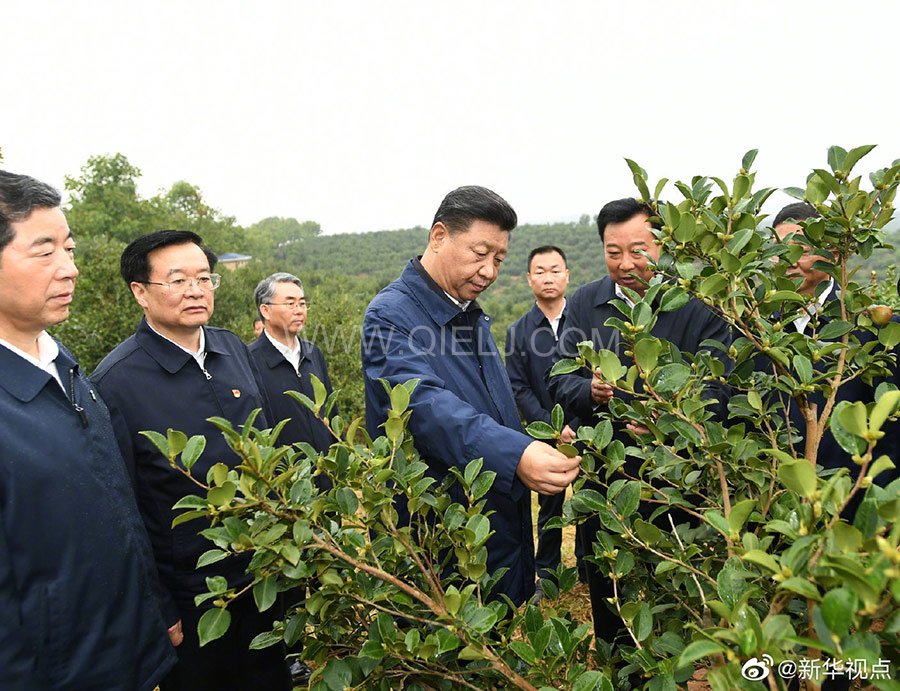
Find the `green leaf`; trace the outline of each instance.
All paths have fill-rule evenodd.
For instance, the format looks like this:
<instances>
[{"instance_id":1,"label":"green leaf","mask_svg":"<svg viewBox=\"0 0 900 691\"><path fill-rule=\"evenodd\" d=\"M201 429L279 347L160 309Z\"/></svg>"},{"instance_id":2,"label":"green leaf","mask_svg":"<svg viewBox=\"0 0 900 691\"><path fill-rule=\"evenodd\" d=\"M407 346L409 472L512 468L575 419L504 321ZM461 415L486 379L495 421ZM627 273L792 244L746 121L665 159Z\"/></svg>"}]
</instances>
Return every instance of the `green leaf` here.
<instances>
[{"instance_id":1,"label":"green leaf","mask_svg":"<svg viewBox=\"0 0 900 691\"><path fill-rule=\"evenodd\" d=\"M553 406L551 413L551 424L555 430L561 432L565 425L564 414L562 408L559 404Z\"/></svg>"},{"instance_id":2,"label":"green leaf","mask_svg":"<svg viewBox=\"0 0 900 691\"><path fill-rule=\"evenodd\" d=\"M165 436L157 432L148 430L149 431L142 431L139 433L149 439L159 450L164 457L170 458L168 442Z\"/></svg>"},{"instance_id":3,"label":"green leaf","mask_svg":"<svg viewBox=\"0 0 900 691\"><path fill-rule=\"evenodd\" d=\"M808 499L812 497L816 490L817 486L817 478L815 470L809 462L805 459L799 459L792 462L785 462L780 465L777 471L777 474L782 483L790 490Z\"/></svg>"},{"instance_id":4,"label":"green leaf","mask_svg":"<svg viewBox=\"0 0 900 691\"><path fill-rule=\"evenodd\" d=\"M649 372L656 367L661 348L661 344L654 338L643 338L635 343L634 354L635 360L641 369L646 372Z\"/></svg>"},{"instance_id":5,"label":"green leaf","mask_svg":"<svg viewBox=\"0 0 900 691\"><path fill-rule=\"evenodd\" d=\"M840 320L831 320L818 332L817 336L820 340L827 341L837 340L853 329L853 325L848 322Z\"/></svg>"},{"instance_id":6,"label":"green leaf","mask_svg":"<svg viewBox=\"0 0 900 691\"><path fill-rule=\"evenodd\" d=\"M632 516L638 509L640 502L641 487L639 482L635 481L627 481L615 498L615 505L619 514L627 518Z\"/></svg>"},{"instance_id":7,"label":"green leaf","mask_svg":"<svg viewBox=\"0 0 900 691\"><path fill-rule=\"evenodd\" d=\"M679 363L670 363L656 370L651 378L651 385L656 392L663 395L673 394L681 390L688 381L691 372L690 368L683 364Z\"/></svg>"},{"instance_id":8,"label":"green leaf","mask_svg":"<svg viewBox=\"0 0 900 691\"><path fill-rule=\"evenodd\" d=\"M681 308L689 302L690 297L680 286L672 286L663 295L660 301L659 311L668 312L677 310Z\"/></svg>"},{"instance_id":9,"label":"green leaf","mask_svg":"<svg viewBox=\"0 0 900 691\"><path fill-rule=\"evenodd\" d=\"M874 149L876 145L865 145L852 149L848 152L841 165L842 170L849 178L849 173L859 160L861 159Z\"/></svg>"},{"instance_id":10,"label":"green leaf","mask_svg":"<svg viewBox=\"0 0 900 691\"><path fill-rule=\"evenodd\" d=\"M900 325L896 322L892 321L879 329L878 336L879 342L887 348L891 349L900 344Z\"/></svg>"},{"instance_id":11,"label":"green leaf","mask_svg":"<svg viewBox=\"0 0 900 691\"><path fill-rule=\"evenodd\" d=\"M193 510L177 515L172 521L171 527L177 527L177 526L202 517L206 517L208 511L204 510Z\"/></svg>"},{"instance_id":12,"label":"green leaf","mask_svg":"<svg viewBox=\"0 0 900 691\"><path fill-rule=\"evenodd\" d=\"M176 456L183 451L187 443L187 437L183 432L171 429L167 429L167 439L170 456Z\"/></svg>"},{"instance_id":13,"label":"green leaf","mask_svg":"<svg viewBox=\"0 0 900 691\"><path fill-rule=\"evenodd\" d=\"M275 577L268 576L256 583L253 588L253 594L257 609L261 612L265 611L273 605L276 599L278 591Z\"/></svg>"},{"instance_id":14,"label":"green leaf","mask_svg":"<svg viewBox=\"0 0 900 691\"><path fill-rule=\"evenodd\" d=\"M468 645L461 649L456 657L461 660L479 660L484 659L484 655L481 649Z\"/></svg>"},{"instance_id":15,"label":"green leaf","mask_svg":"<svg viewBox=\"0 0 900 691\"><path fill-rule=\"evenodd\" d=\"M838 418L842 426L850 433L858 437L865 437L867 430L867 418L866 407L864 403L860 401L856 401L842 407L838 414Z\"/></svg>"},{"instance_id":16,"label":"green leaf","mask_svg":"<svg viewBox=\"0 0 900 691\"><path fill-rule=\"evenodd\" d=\"M701 639L692 642L685 647L678 660L677 667L685 667L700 659L726 652L726 648L722 644L712 640L705 639Z\"/></svg>"},{"instance_id":17,"label":"green leaf","mask_svg":"<svg viewBox=\"0 0 900 691\"><path fill-rule=\"evenodd\" d=\"M359 501L354 491L348 487L340 487L335 490L334 496L340 510L343 515L355 515L359 506Z\"/></svg>"},{"instance_id":18,"label":"green leaf","mask_svg":"<svg viewBox=\"0 0 900 691\"><path fill-rule=\"evenodd\" d=\"M739 534L744 525L757 503L756 499L746 499L733 504L727 518L728 526L732 534Z\"/></svg>"},{"instance_id":19,"label":"green leaf","mask_svg":"<svg viewBox=\"0 0 900 691\"><path fill-rule=\"evenodd\" d=\"M775 573L779 573L781 569L774 557L761 550L748 550L742 557L743 561L748 561L759 566L761 566Z\"/></svg>"},{"instance_id":20,"label":"green leaf","mask_svg":"<svg viewBox=\"0 0 900 691\"><path fill-rule=\"evenodd\" d=\"M868 426L871 431L880 431L884 423L897 409L900 404L900 390L891 390L882 394L875 404L869 417L869 424Z\"/></svg>"},{"instance_id":21,"label":"green leaf","mask_svg":"<svg viewBox=\"0 0 900 691\"><path fill-rule=\"evenodd\" d=\"M323 673L322 678L330 691L344 691L352 686L353 676L352 670L346 661L338 659L333 659L328 661Z\"/></svg>"},{"instance_id":22,"label":"green leaf","mask_svg":"<svg viewBox=\"0 0 900 691\"><path fill-rule=\"evenodd\" d=\"M526 428L526 432L533 438L538 439L550 440L556 438L558 433L556 429L546 422L540 421L536 421L529 424Z\"/></svg>"},{"instance_id":23,"label":"green leaf","mask_svg":"<svg viewBox=\"0 0 900 691\"><path fill-rule=\"evenodd\" d=\"M855 553L861 549L863 542L863 537L861 532L855 527L843 521L838 521L832 528L836 546L844 553Z\"/></svg>"},{"instance_id":24,"label":"green leaf","mask_svg":"<svg viewBox=\"0 0 900 691\"><path fill-rule=\"evenodd\" d=\"M653 625L653 616L649 606L646 602L642 602L634 619L632 624L634 634L638 641L644 641L652 633Z\"/></svg>"},{"instance_id":25,"label":"green leaf","mask_svg":"<svg viewBox=\"0 0 900 691\"><path fill-rule=\"evenodd\" d=\"M403 421L398 417L390 417L384 422L385 434L390 442L395 445L400 441L403 435L404 427Z\"/></svg>"},{"instance_id":26,"label":"green leaf","mask_svg":"<svg viewBox=\"0 0 900 691\"><path fill-rule=\"evenodd\" d=\"M868 477L873 479L886 470L893 469L896 467L893 461L886 455L882 455L873 462L869 468L867 475Z\"/></svg>"},{"instance_id":27,"label":"green leaf","mask_svg":"<svg viewBox=\"0 0 900 691\"><path fill-rule=\"evenodd\" d=\"M746 171L750 171L758 153L758 149L752 149L745 153L742 159L741 168Z\"/></svg>"},{"instance_id":28,"label":"green leaf","mask_svg":"<svg viewBox=\"0 0 900 691\"><path fill-rule=\"evenodd\" d=\"M393 389L390 397L392 409L398 413L402 413L406 411L410 402L410 391L402 384L398 384Z\"/></svg>"},{"instance_id":29,"label":"green leaf","mask_svg":"<svg viewBox=\"0 0 900 691\"><path fill-rule=\"evenodd\" d=\"M701 283L697 292L702 296L709 297L717 296L723 293L728 284L728 279L724 274L716 273L705 278Z\"/></svg>"},{"instance_id":30,"label":"green leaf","mask_svg":"<svg viewBox=\"0 0 900 691\"><path fill-rule=\"evenodd\" d=\"M823 618L830 631L841 638L848 633L850 627L854 622L855 615L858 605L858 599L855 593L847 588L842 587L829 591L825 595L820 606L820 610Z\"/></svg>"},{"instance_id":31,"label":"green leaf","mask_svg":"<svg viewBox=\"0 0 900 691\"><path fill-rule=\"evenodd\" d=\"M575 359L563 359L556 362L552 367L548 376L556 376L570 373L578 370L582 367Z\"/></svg>"},{"instance_id":32,"label":"green leaf","mask_svg":"<svg viewBox=\"0 0 900 691\"><path fill-rule=\"evenodd\" d=\"M206 645L206 644L223 636L229 627L231 619L231 614L227 609L219 608L214 608L205 612L201 617L198 623L198 628L199 642L201 647Z\"/></svg>"},{"instance_id":33,"label":"green leaf","mask_svg":"<svg viewBox=\"0 0 900 691\"><path fill-rule=\"evenodd\" d=\"M602 349L597 352L600 365L601 372L604 379L610 382L614 382L620 379L625 374L626 369L621 363L616 353L606 349Z\"/></svg>"},{"instance_id":34,"label":"green leaf","mask_svg":"<svg viewBox=\"0 0 900 691\"><path fill-rule=\"evenodd\" d=\"M813 377L813 369L810 360L801 354L798 354L793 357L793 364L801 383L807 384L811 382Z\"/></svg>"},{"instance_id":35,"label":"green leaf","mask_svg":"<svg viewBox=\"0 0 900 691\"><path fill-rule=\"evenodd\" d=\"M237 487L235 483L229 481L225 483L220 487L214 487L208 491L207 498L208 503L213 506L220 507L228 505L234 498L236 494Z\"/></svg>"},{"instance_id":36,"label":"green leaf","mask_svg":"<svg viewBox=\"0 0 900 691\"><path fill-rule=\"evenodd\" d=\"M613 691L613 686L611 681L607 675L603 672L595 670L591 670L583 673L575 680L571 687L571 691Z\"/></svg>"},{"instance_id":37,"label":"green leaf","mask_svg":"<svg viewBox=\"0 0 900 691\"><path fill-rule=\"evenodd\" d=\"M848 401L841 401L835 406L829 419L829 427L832 435L844 451L851 455L862 454L866 447L866 442L861 438L852 434L844 428L840 420L840 415L844 408L852 404Z\"/></svg>"},{"instance_id":38,"label":"green leaf","mask_svg":"<svg viewBox=\"0 0 900 691\"><path fill-rule=\"evenodd\" d=\"M223 550L217 549L213 549L205 552L198 558L196 568L199 569L227 558L229 554Z\"/></svg>"},{"instance_id":39,"label":"green leaf","mask_svg":"<svg viewBox=\"0 0 900 691\"><path fill-rule=\"evenodd\" d=\"M206 438L201 435L194 435L189 439L185 445L181 455L181 462L185 469L189 471L197 461L204 450L206 445Z\"/></svg>"},{"instance_id":40,"label":"green leaf","mask_svg":"<svg viewBox=\"0 0 900 691\"><path fill-rule=\"evenodd\" d=\"M805 598L816 601L820 601L821 597L816 586L805 578L797 577L791 577L780 583L777 588L791 591L800 595Z\"/></svg>"}]
</instances>

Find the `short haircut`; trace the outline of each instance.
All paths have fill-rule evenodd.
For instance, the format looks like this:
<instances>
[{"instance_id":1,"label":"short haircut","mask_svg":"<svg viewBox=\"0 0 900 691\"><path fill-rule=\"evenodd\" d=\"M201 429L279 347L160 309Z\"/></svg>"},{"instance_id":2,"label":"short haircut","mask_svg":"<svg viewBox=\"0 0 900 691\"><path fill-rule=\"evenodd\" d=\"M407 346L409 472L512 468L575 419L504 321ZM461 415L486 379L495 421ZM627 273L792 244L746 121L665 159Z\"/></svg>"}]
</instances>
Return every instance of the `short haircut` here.
<instances>
[{"instance_id":1,"label":"short haircut","mask_svg":"<svg viewBox=\"0 0 900 691\"><path fill-rule=\"evenodd\" d=\"M277 272L261 280L257 285L254 294L259 319L265 323L265 319L262 314L260 305L267 304L274 296L278 283L292 283L303 290L303 286L301 280L294 275L286 272Z\"/></svg>"},{"instance_id":2,"label":"short haircut","mask_svg":"<svg viewBox=\"0 0 900 691\"><path fill-rule=\"evenodd\" d=\"M772 224L773 228L786 222L791 220L798 222L811 218L818 218L821 216L812 205L806 202L795 202L783 207L776 216Z\"/></svg>"},{"instance_id":3,"label":"short haircut","mask_svg":"<svg viewBox=\"0 0 900 691\"><path fill-rule=\"evenodd\" d=\"M605 241L604 237L606 226L612 223L625 223L640 213L652 218L657 215L648 204L642 203L633 198L624 198L609 202L602 207L597 217L597 224L601 242ZM662 228L658 220L652 220L651 226L657 229Z\"/></svg>"},{"instance_id":4,"label":"short haircut","mask_svg":"<svg viewBox=\"0 0 900 691\"><path fill-rule=\"evenodd\" d=\"M14 223L26 220L35 209L47 208L51 209L59 207L61 203L61 195L55 188L32 177L0 170L0 253L14 239L15 233L11 226Z\"/></svg>"},{"instance_id":5,"label":"short haircut","mask_svg":"<svg viewBox=\"0 0 900 691\"><path fill-rule=\"evenodd\" d=\"M533 258L538 255L548 253L558 253L561 257L567 269L567 259L563 250L557 246L549 245L544 245L532 249L528 256L527 265L527 271L530 273Z\"/></svg>"},{"instance_id":6,"label":"short haircut","mask_svg":"<svg viewBox=\"0 0 900 691\"><path fill-rule=\"evenodd\" d=\"M122 253L120 261L120 273L128 286L133 282L144 283L149 281L150 269L149 254L155 250L169 246L187 244L194 244L201 248L209 262L210 270L214 269L217 262L217 257L209 248L204 245L201 237L194 232L183 230L161 230L140 237L131 242Z\"/></svg>"},{"instance_id":7,"label":"short haircut","mask_svg":"<svg viewBox=\"0 0 900 691\"><path fill-rule=\"evenodd\" d=\"M504 231L510 232L517 226L517 215L508 202L491 190L480 186L466 186L455 189L444 197L433 219L432 227L439 222L443 223L451 234L455 234L467 231L475 220L480 220L497 225Z\"/></svg>"}]
</instances>

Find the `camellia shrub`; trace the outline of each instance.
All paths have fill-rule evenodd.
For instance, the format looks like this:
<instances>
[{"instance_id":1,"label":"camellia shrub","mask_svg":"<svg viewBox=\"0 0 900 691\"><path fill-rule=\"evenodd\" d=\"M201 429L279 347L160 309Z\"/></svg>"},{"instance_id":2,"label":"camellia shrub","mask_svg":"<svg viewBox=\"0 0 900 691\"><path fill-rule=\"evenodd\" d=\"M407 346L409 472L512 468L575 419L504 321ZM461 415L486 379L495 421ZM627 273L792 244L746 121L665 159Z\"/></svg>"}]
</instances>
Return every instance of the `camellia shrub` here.
<instances>
[{"instance_id":1,"label":"camellia shrub","mask_svg":"<svg viewBox=\"0 0 900 691\"><path fill-rule=\"evenodd\" d=\"M645 171L629 160L642 200L651 204L661 220L659 269L643 297L633 293L634 307L615 301L622 317L607 321L622 333L628 358L583 342L577 359L557 362L554 373L597 368L627 401L615 397L595 427L582 427L577 435L586 448L585 474L593 483L577 491L565 514L568 521L598 513L602 525L591 557L616 584L612 605L627 625L628 643L612 651L630 669L652 678L650 688L676 688L698 664L708 668L706 679L713 689L786 688L791 679L814 689L828 678L861 679L880 688L896 688L900 590L900 481L884 482L897 460L878 453L887 435L897 435L900 400L896 376L900 327L888 308L875 307L848 267L854 255L868 256L880 243L900 178L900 161L869 176L870 189L851 171L872 146L846 151L833 146L828 157L831 170L815 169L804 187L785 191L814 205L822 217L802 222L802 236L780 243L759 211L773 189L753 190L755 150L747 154L731 186L716 177L675 183L683 202L657 202L666 181L660 182L651 198ZM682 307L691 296L702 301L732 327L732 344L710 342L694 357L651 335L657 313ZM788 326L807 311L809 302L787 270L807 247L823 258L816 266L833 276L837 298L826 302L803 334ZM818 454L822 434L832 434L854 463L854 469L824 470ZM873 400L836 402L840 386L856 378L872 383ZM630 421L647 426L649 433L614 440L614 426ZM536 429L541 438L557 438L562 421ZM727 414L715 414L716 390L727 393ZM792 428L787 405L796 406L803 421L800 429ZM626 472L626 458L638 459L639 472ZM638 512L639 505L655 509L649 517ZM810 399L816 391L824 398L824 406Z\"/></svg>"},{"instance_id":2,"label":"camellia shrub","mask_svg":"<svg viewBox=\"0 0 900 691\"><path fill-rule=\"evenodd\" d=\"M211 548L198 563L210 565L232 553L251 552L252 595L261 611L306 593L254 646L286 641L315 666L313 689L375 688L684 689L693 676L715 690L813 688L832 677L895 690L900 626L900 481L887 482L896 460L879 451L898 433L897 350L900 322L874 305L872 291L858 282L850 264L881 246L900 178L900 161L863 179L851 171L873 147L831 148L828 169L814 169L804 187L785 191L814 205L822 217L803 222L801 235L779 242L760 211L773 189L754 190L753 151L730 184L710 176L674 183L682 201L660 201L666 179L651 188L644 170L629 161L640 196L659 214L661 255L646 294L615 303L622 316L610 320L627 345L621 354L581 343L578 358L556 363L554 373L597 369L618 393L595 422L577 430L583 473L557 527L598 515L601 526L589 558L613 579L611 610L621 618L624 635L615 646L593 641L590 622L574 621L552 583L540 608L490 596L498 575L486 573L486 542L492 530L482 502L495 477L476 459L441 483L430 476L406 429L413 381L390 389L392 408L382 437L371 440L358 420L333 419L334 445L323 455L306 445L278 445L278 432L214 420L242 462L232 470L219 462L200 478L191 472L204 446L204 438L147 433L174 465L197 482L198 493L179 502L179 522L205 517ZM652 334L658 313L678 309L693 296L731 326L732 343L707 342L699 354L684 353ZM808 246L823 257L820 266L834 278L838 299L828 301L802 334L789 325L809 307L788 269ZM229 624L228 604L239 595L223 578L210 578L208 595L214 606L199 622L202 643L220 636ZM826 470L818 455L822 435L832 434L855 467ZM840 387L857 378L872 384L872 400L837 402ZM315 381L315 399L292 394L324 420L335 400ZM557 441L564 423L558 407L551 421L528 426L533 437ZM575 570L560 571L560 591L573 588ZM408 501L411 520L401 525L394 504ZM804 422L798 430L786 410L796 405ZM649 432L623 432L628 421L642 424Z\"/></svg>"}]
</instances>

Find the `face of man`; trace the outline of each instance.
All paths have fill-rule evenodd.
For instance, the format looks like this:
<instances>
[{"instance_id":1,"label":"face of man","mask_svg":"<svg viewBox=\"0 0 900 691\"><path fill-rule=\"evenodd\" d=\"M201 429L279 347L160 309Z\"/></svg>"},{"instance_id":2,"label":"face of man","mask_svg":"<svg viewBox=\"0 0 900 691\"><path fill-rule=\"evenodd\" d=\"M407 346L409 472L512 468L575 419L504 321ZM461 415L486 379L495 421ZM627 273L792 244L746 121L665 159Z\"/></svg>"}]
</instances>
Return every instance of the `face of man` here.
<instances>
[{"instance_id":1,"label":"face of man","mask_svg":"<svg viewBox=\"0 0 900 691\"><path fill-rule=\"evenodd\" d=\"M499 275L500 267L508 252L509 232L503 230L497 225L481 220L475 220L466 231L453 234L439 221L432 229L429 242L429 254L423 262L432 277L442 289L457 300L463 302L474 300L496 280Z\"/></svg>"},{"instance_id":2,"label":"face of man","mask_svg":"<svg viewBox=\"0 0 900 691\"><path fill-rule=\"evenodd\" d=\"M535 255L532 259L527 276L528 283L531 288L536 299L550 301L560 298L565 295L569 279L569 272L562 257L558 252L553 251Z\"/></svg>"},{"instance_id":3,"label":"face of man","mask_svg":"<svg viewBox=\"0 0 900 691\"><path fill-rule=\"evenodd\" d=\"M638 214L625 222L608 224L604 231L604 246L605 258L608 274L615 283L633 290L642 296L646 290L645 282L649 281L654 274L644 253L655 261L659 260L660 248L656 243L647 214Z\"/></svg>"},{"instance_id":4,"label":"face of man","mask_svg":"<svg viewBox=\"0 0 900 691\"><path fill-rule=\"evenodd\" d=\"M0 336L19 347L29 340L32 344L39 333L47 327L64 321L68 316L78 271L74 263L75 244L63 213L60 208L37 208L23 221L11 223L14 239L0 252Z\"/></svg>"},{"instance_id":5,"label":"face of man","mask_svg":"<svg viewBox=\"0 0 900 691\"><path fill-rule=\"evenodd\" d=\"M273 304L264 304L260 306L265 319L265 329L275 338L288 338L293 339L303 327L307 318L308 310L303 289L293 283L287 282L277 282L275 286L275 291L270 301Z\"/></svg>"},{"instance_id":6,"label":"face of man","mask_svg":"<svg viewBox=\"0 0 900 691\"><path fill-rule=\"evenodd\" d=\"M816 287L823 281L827 281L831 278L826 272L812 267L818 261L827 261L825 257L815 254L813 249L803 243L802 228L799 224L789 223L781 223L773 229L781 241L788 236L796 233L796 239L791 243L802 244L805 250L795 264L788 268L786 274L802 281L798 292L805 295L814 296Z\"/></svg>"},{"instance_id":7,"label":"face of man","mask_svg":"<svg viewBox=\"0 0 900 691\"><path fill-rule=\"evenodd\" d=\"M147 284L132 282L131 287L136 299L144 310L148 321L157 331L177 342L179 337L199 332L200 327L208 322L213 313L214 305L214 291L202 289L195 279L210 275L210 265L201 247L191 243L166 246L152 251L148 256L150 270ZM187 279L185 288L157 284L170 283L179 279Z\"/></svg>"}]
</instances>

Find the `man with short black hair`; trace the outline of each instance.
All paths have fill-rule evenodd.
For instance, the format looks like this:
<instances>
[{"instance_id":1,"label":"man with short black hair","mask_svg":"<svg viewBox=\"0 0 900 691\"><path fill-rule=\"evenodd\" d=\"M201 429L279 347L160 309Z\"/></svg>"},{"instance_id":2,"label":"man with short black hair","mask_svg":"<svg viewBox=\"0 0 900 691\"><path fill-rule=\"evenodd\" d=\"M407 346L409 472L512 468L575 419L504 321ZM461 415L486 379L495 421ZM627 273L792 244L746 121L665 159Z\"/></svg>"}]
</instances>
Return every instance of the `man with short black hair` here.
<instances>
[{"instance_id":1,"label":"man with short black hair","mask_svg":"<svg viewBox=\"0 0 900 691\"><path fill-rule=\"evenodd\" d=\"M646 293L648 283L654 274L653 262L659 259L660 247L653 232L659 225L652 208L631 198L623 198L604 205L597 216L597 226L603 247L608 276L582 286L573 295L568 304L566 325L560 337L557 352L558 358L574 358L578 356L577 343L591 340L595 349L607 349L615 352L624 365L631 365L621 334L605 322L611 317L621 318L621 313L611 304L616 298L633 305L626 288L642 296ZM697 353L707 338L729 345L730 337L727 325L698 300L692 299L683 307L674 311L659 313L651 334L675 344L682 352ZM604 410L613 396L627 398L627 394L614 390L599 374L580 371L547 378L548 388L554 401L561 404L568 417L579 417L584 424L595 424L598 412ZM622 625L621 618L606 605L612 594L611 581L592 563L587 569L595 633L597 637L611 643ZM593 554L594 537L601 526L598 517L594 516L584 523L584 554ZM616 436L627 445L631 443L625 431L641 434L646 428L630 422L623 428L615 420ZM637 460L629 457L624 468L633 476L639 473ZM724 393L715 389L714 395L724 400Z\"/></svg>"},{"instance_id":2,"label":"man with short black hair","mask_svg":"<svg viewBox=\"0 0 900 691\"><path fill-rule=\"evenodd\" d=\"M533 595L535 585L534 554L529 489L548 494L562 492L578 474L580 457L570 459L552 447L523 434L509 380L490 330L490 320L476 300L495 281L508 250L510 233L517 223L516 213L499 195L483 187L471 186L456 189L445 197L435 215L424 256L411 260L400 277L371 300L364 319L362 349L368 434L378 437L391 404L379 378L393 386L415 378L420 381L411 395L409 427L417 447L432 476L443 479L451 467L462 469L473 459L484 458L484 469L496 472L495 482L485 497L493 534L487 541L487 567L490 574L504 567L508 569L492 596L506 595L517 605ZM452 490L456 501L464 501L457 487Z\"/></svg>"},{"instance_id":3,"label":"man with short black hair","mask_svg":"<svg viewBox=\"0 0 900 691\"><path fill-rule=\"evenodd\" d=\"M528 256L526 278L536 300L531 309L508 328L506 340L506 367L519 411L526 425L539 420L550 424L553 404L545 383L545 373L553 365L558 337L565 324L566 290L570 278L564 251L557 246L547 245L533 248ZM546 523L553 517L561 515L565 496L565 491L552 495L539 495L538 540L535 562L539 579L550 578L550 572L561 565L562 530L545 530ZM570 443L575 439L577 421L564 427L561 437L561 442ZM581 555L580 542L576 542L576 554ZM543 592L539 580L538 591ZM584 567L579 562L579 572Z\"/></svg>"},{"instance_id":4,"label":"man with short black hair","mask_svg":"<svg viewBox=\"0 0 900 691\"><path fill-rule=\"evenodd\" d=\"M171 526L178 513L172 507L179 499L196 492L196 485L174 468L142 431L151 430L165 435L169 428L206 438L206 448L191 470L201 479L217 461L234 468L241 461L208 418L221 416L239 429L254 409L263 408L254 425L268 427L268 403L258 384L256 368L245 345L230 331L206 326L214 310L214 292L221 278L213 272L217 258L194 232L167 229L140 237L126 247L120 261L121 274L145 313L135 333L107 355L91 376L110 408L117 441L131 471L141 512L150 535L160 576L168 595L164 603L173 643L177 646L179 662L160 686L162 691L283 690L291 686L282 646L249 651L250 642L258 634L270 629L277 611L257 612L252 596L246 594L230 603L231 625L224 636L200 648L197 632L198 621L211 602L196 606L194 598L207 592L206 577L225 576L229 586L241 590L253 580L246 572L249 556L232 557L198 569L196 560L213 545L198 533L209 525L198 519Z\"/></svg>"},{"instance_id":5,"label":"man with short black hair","mask_svg":"<svg viewBox=\"0 0 900 691\"><path fill-rule=\"evenodd\" d=\"M68 350L45 331L68 318L78 272L74 262L75 243L61 208L59 192L32 177L0 171L0 419L0 610L0 686L4 691L67 690L151 691L176 661L158 601L159 586L149 541L136 506L125 465L115 444L108 411Z\"/></svg>"}]
</instances>

